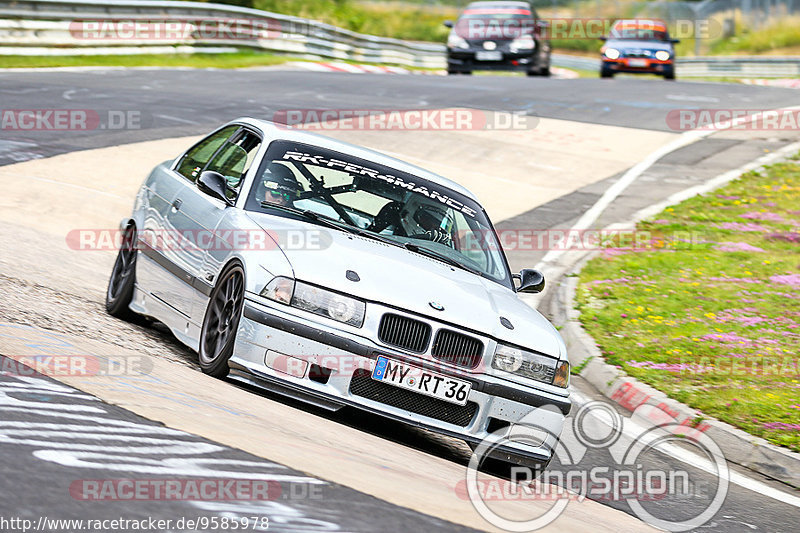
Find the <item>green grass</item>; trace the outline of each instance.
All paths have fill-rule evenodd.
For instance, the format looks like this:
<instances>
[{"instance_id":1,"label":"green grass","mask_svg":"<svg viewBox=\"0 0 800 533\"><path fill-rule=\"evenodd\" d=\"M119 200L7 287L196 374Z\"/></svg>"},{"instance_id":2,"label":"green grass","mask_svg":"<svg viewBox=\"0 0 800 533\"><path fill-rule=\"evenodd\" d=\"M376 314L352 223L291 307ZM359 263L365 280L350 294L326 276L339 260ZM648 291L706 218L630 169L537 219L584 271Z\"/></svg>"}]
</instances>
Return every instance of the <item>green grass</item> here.
<instances>
[{"instance_id":1,"label":"green grass","mask_svg":"<svg viewBox=\"0 0 800 533\"><path fill-rule=\"evenodd\" d=\"M746 27L740 29L739 35L726 39L721 39L711 44L710 51L713 55L746 54L759 54L768 53L775 50L800 46L800 17L784 17L770 25L758 30L752 30Z\"/></svg>"},{"instance_id":2,"label":"green grass","mask_svg":"<svg viewBox=\"0 0 800 533\"><path fill-rule=\"evenodd\" d=\"M442 23L448 19L455 20L460 10L453 6L436 6L398 2L357 2L350 0L273 0L254 0L254 6L258 9L322 21L346 29L365 34L409 40L439 42L446 41L449 31Z\"/></svg>"},{"instance_id":3,"label":"green grass","mask_svg":"<svg viewBox=\"0 0 800 533\"><path fill-rule=\"evenodd\" d=\"M607 361L698 410L773 442L800 452L800 372L798 360L800 345L800 166L796 160L769 167L764 173L748 173L718 191L688 200L639 225L637 230L651 232L653 246L647 249L607 251L590 261L579 276L578 303L583 325L599 344ZM682 235L689 243L676 240Z\"/></svg>"},{"instance_id":4,"label":"green grass","mask_svg":"<svg viewBox=\"0 0 800 533\"><path fill-rule=\"evenodd\" d=\"M221 68L238 68L256 66L266 66L284 63L293 59L288 57L252 51L242 51L234 53L210 54L176 54L104 55L60 56L26 56L0 55L0 68L66 67L75 66L112 66L135 67L153 66L168 67Z\"/></svg>"}]
</instances>

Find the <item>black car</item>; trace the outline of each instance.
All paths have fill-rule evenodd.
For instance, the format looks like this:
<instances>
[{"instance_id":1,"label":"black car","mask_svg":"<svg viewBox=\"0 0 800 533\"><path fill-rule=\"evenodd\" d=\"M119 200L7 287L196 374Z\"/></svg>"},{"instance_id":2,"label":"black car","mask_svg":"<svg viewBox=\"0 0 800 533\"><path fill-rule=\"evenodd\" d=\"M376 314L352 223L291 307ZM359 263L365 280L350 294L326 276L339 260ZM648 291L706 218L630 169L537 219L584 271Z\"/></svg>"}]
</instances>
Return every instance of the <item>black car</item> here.
<instances>
[{"instance_id":1,"label":"black car","mask_svg":"<svg viewBox=\"0 0 800 533\"><path fill-rule=\"evenodd\" d=\"M498 1L470 2L454 25L452 21L446 21L445 26L452 28L447 43L447 74L469 74L474 70L501 70L524 71L530 76L538 75L549 76L551 47L547 35L547 23L539 18L535 10L526 2Z\"/></svg>"},{"instance_id":2,"label":"black car","mask_svg":"<svg viewBox=\"0 0 800 533\"><path fill-rule=\"evenodd\" d=\"M604 78L610 78L616 73L646 73L660 75L669 80L675 80L675 51L674 46L679 40L670 38L666 25L660 21L637 19L617 20L608 35L602 39L606 42L601 49L601 65L600 76Z\"/></svg>"}]
</instances>

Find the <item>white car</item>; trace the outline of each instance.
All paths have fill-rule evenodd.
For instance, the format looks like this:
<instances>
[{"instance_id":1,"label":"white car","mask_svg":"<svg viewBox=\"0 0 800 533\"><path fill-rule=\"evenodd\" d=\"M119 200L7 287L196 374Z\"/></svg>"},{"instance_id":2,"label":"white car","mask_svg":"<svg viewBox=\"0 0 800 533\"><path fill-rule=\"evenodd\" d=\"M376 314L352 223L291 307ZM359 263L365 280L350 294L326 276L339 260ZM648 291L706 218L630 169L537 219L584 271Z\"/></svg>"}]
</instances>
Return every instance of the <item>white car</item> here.
<instances>
[{"instance_id":1,"label":"white car","mask_svg":"<svg viewBox=\"0 0 800 533\"><path fill-rule=\"evenodd\" d=\"M120 224L124 239L108 285L106 308L118 318L134 312L166 323L178 339L197 352L203 372L261 386L332 410L352 406L467 441L474 447L491 433L501 434L526 416L550 435L544 439L502 445L491 455L509 462L546 465L570 407L569 368L565 346L558 332L546 319L519 299L517 292L541 292L545 282L540 272L528 268L513 276L485 211L467 189L438 175L370 150L246 117L219 128L174 160L157 165L139 190L132 215Z\"/></svg>"}]
</instances>

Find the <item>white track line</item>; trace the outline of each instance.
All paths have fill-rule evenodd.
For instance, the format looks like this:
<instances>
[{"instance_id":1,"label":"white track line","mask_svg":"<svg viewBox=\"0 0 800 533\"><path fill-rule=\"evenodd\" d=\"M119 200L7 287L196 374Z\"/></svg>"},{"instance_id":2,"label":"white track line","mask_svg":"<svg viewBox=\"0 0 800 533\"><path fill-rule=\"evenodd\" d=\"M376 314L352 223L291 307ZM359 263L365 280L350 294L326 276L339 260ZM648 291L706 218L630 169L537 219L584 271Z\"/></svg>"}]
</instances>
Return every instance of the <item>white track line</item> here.
<instances>
[{"instance_id":1,"label":"white track line","mask_svg":"<svg viewBox=\"0 0 800 533\"><path fill-rule=\"evenodd\" d=\"M733 123L723 128L721 122L717 122L707 129L693 130L682 133L679 138L674 140L653 152L631 168L599 198L597 202L581 216L568 233L571 239L581 231L586 230L593 224L611 203L646 171L661 158L678 149L693 143L720 131L724 131L731 128ZM536 267L540 270L547 269L547 265L553 265L564 254L570 251L575 242L567 242L565 247L555 250L550 250L542 259ZM773 109L749 115L744 122L752 122L766 113L778 110ZM778 109L787 110L800 110L800 106L793 106Z\"/></svg>"},{"instance_id":2,"label":"white track line","mask_svg":"<svg viewBox=\"0 0 800 533\"><path fill-rule=\"evenodd\" d=\"M729 481L744 488L765 495L780 502L800 508L800 497L776 489L766 484L731 470L728 470L728 477ZM674 445L662 443L655 447L660 451L684 463L712 474L717 474L717 470L712 462L692 452ZM649 429L626 417L623 426L623 433L633 440L646 433ZM575 406L579 408L590 401L585 395L573 389L571 393ZM615 429L610 421L603 417L595 417L596 420L601 421L609 427Z\"/></svg>"},{"instance_id":3,"label":"white track line","mask_svg":"<svg viewBox=\"0 0 800 533\"><path fill-rule=\"evenodd\" d=\"M649 206L636 212L632 218L636 220L644 220L659 213L669 206L674 205L692 197L711 191L733 180L742 174L777 161L790 155L794 152L800 151L800 142L795 142L775 151L764 155L740 167L721 174L710 180L696 186L676 192L663 201Z\"/></svg>"}]
</instances>

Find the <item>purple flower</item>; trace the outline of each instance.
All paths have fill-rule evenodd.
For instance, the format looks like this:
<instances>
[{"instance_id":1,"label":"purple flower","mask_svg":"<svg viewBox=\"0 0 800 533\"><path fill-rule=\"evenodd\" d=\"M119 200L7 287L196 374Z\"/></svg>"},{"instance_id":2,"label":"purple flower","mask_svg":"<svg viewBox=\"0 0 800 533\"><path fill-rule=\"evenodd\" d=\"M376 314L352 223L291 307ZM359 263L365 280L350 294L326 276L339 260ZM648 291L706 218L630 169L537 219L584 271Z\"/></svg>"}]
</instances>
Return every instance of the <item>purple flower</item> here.
<instances>
[{"instance_id":1,"label":"purple flower","mask_svg":"<svg viewBox=\"0 0 800 533\"><path fill-rule=\"evenodd\" d=\"M590 286L611 283L611 284L620 283L630 283L633 281L628 278L624 278L610 279L598 280L590 281L584 285Z\"/></svg>"},{"instance_id":2,"label":"purple flower","mask_svg":"<svg viewBox=\"0 0 800 533\"><path fill-rule=\"evenodd\" d=\"M704 341L713 340L723 343L735 343L737 344L743 342L751 344L752 340L748 338L740 336L734 333L717 333L713 334L707 334L699 338Z\"/></svg>"},{"instance_id":3,"label":"purple flower","mask_svg":"<svg viewBox=\"0 0 800 533\"><path fill-rule=\"evenodd\" d=\"M757 232L768 231L768 228L756 223L748 223L728 222L719 224L715 224L714 226L721 229L738 231L747 232Z\"/></svg>"},{"instance_id":4,"label":"purple flower","mask_svg":"<svg viewBox=\"0 0 800 533\"><path fill-rule=\"evenodd\" d=\"M777 222L782 222L784 221L783 217L775 213L769 212L761 212L755 211L740 215L741 219L742 218L754 220L759 220Z\"/></svg>"},{"instance_id":5,"label":"purple flower","mask_svg":"<svg viewBox=\"0 0 800 533\"><path fill-rule=\"evenodd\" d=\"M737 252L741 251L748 252L766 252L762 249L743 242L723 242L718 245L714 248L720 251L727 252Z\"/></svg>"},{"instance_id":6,"label":"purple flower","mask_svg":"<svg viewBox=\"0 0 800 533\"><path fill-rule=\"evenodd\" d=\"M770 281L774 283L781 284L789 285L795 287L800 287L800 275L796 274L789 274L787 275L776 275L769 277Z\"/></svg>"},{"instance_id":7,"label":"purple flower","mask_svg":"<svg viewBox=\"0 0 800 533\"><path fill-rule=\"evenodd\" d=\"M777 233L772 233L766 236L766 239L771 240L783 241L785 242L800 243L800 233L796 232L781 232Z\"/></svg>"},{"instance_id":8,"label":"purple flower","mask_svg":"<svg viewBox=\"0 0 800 533\"><path fill-rule=\"evenodd\" d=\"M794 424L779 422L773 422L769 423L764 423L763 426L764 428L769 430L788 431L800 431L800 424Z\"/></svg>"}]
</instances>

